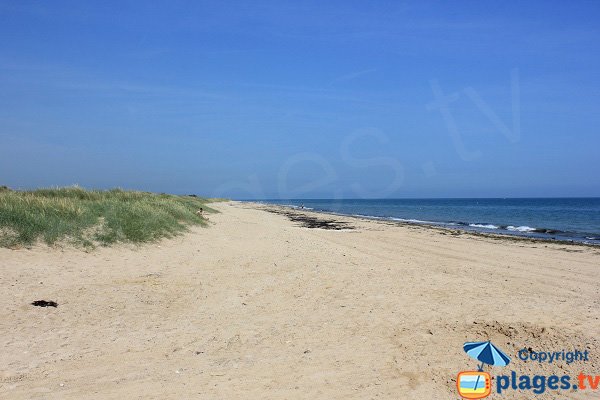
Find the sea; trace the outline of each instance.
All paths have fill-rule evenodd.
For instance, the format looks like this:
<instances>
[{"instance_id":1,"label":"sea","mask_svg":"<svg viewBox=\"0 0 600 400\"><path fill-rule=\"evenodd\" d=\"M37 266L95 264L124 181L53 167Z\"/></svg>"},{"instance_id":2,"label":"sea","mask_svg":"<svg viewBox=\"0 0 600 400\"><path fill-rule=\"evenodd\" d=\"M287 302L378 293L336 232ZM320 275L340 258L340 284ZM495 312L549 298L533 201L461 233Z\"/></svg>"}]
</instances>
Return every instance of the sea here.
<instances>
[{"instance_id":1,"label":"sea","mask_svg":"<svg viewBox=\"0 0 600 400\"><path fill-rule=\"evenodd\" d=\"M545 239L577 242L600 245L600 198L461 198L459 199L309 199L265 200L261 202L297 208L367 218L388 220L415 224L432 225L472 231L520 236Z\"/></svg>"}]
</instances>

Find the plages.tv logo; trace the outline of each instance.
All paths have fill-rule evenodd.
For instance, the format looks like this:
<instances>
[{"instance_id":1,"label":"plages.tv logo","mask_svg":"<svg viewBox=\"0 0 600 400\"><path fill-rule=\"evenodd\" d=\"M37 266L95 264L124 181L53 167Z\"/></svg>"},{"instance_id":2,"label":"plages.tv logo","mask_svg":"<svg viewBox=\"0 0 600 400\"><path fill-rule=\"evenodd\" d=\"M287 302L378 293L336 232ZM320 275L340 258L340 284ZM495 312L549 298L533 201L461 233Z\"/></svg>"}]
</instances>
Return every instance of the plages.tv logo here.
<instances>
[{"instance_id":1,"label":"plages.tv logo","mask_svg":"<svg viewBox=\"0 0 600 400\"><path fill-rule=\"evenodd\" d=\"M463 349L469 356L481 362L476 371L463 371L458 374L456 382L458 394L464 399L481 399L487 397L491 394L491 375L483 370L485 364L493 366L507 366L510 362L510 358L490 341L484 342L468 342L464 344Z\"/></svg>"}]
</instances>

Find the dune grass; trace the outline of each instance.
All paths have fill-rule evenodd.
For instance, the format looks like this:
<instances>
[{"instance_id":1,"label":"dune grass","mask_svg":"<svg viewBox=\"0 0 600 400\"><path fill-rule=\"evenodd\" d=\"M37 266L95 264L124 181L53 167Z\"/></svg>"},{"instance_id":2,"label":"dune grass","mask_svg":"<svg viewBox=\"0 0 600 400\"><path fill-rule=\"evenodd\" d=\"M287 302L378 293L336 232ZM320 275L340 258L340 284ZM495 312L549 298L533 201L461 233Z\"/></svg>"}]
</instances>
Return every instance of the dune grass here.
<instances>
[{"instance_id":1,"label":"dune grass","mask_svg":"<svg viewBox=\"0 0 600 400\"><path fill-rule=\"evenodd\" d=\"M200 207L206 212L216 212L208 206L209 199L193 196L181 196L115 189L106 191L88 190L78 187L40 189L32 191L14 191L0 186L0 246L12 247L33 245L40 240L50 245L65 242L88 247L99 245L108 245L119 242L142 243L174 236L185 231L192 225L204 225L207 221L195 213Z\"/></svg>"}]
</instances>

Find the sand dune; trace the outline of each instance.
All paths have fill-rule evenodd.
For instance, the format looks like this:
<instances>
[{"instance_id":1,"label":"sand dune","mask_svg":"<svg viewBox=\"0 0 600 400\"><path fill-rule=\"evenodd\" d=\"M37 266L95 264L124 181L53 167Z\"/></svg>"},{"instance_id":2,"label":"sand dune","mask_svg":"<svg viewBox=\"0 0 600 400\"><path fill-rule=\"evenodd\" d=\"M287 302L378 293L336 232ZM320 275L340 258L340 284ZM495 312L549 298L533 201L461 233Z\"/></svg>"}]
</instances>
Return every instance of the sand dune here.
<instances>
[{"instance_id":1,"label":"sand dune","mask_svg":"<svg viewBox=\"0 0 600 400\"><path fill-rule=\"evenodd\" d=\"M528 374L577 374L582 370L599 375L600 248L493 238L413 226L311 214L318 219L328 218L343 223L340 230L302 227L302 222L253 204L230 202L215 205L222 213L210 216L210 228L196 228L185 236L138 248L127 246L101 248L89 253L74 249L51 249L44 247L21 250L0 249L0 342L3 348L0 363L0 398L23 399L139 398L264 399L456 399L454 378L459 371L476 368L476 362L462 352L463 342L490 339L514 359L509 369ZM516 361L516 352L524 347L547 351L588 348L592 361L584 363L541 365ZM36 308L29 303L41 299L57 301L58 307ZM592 393L564 393L563 398L594 398ZM532 394L506 392L503 398L532 398ZM539 398L553 398L557 394L549 392ZM502 368L492 368L492 374L504 373Z\"/></svg>"}]
</instances>

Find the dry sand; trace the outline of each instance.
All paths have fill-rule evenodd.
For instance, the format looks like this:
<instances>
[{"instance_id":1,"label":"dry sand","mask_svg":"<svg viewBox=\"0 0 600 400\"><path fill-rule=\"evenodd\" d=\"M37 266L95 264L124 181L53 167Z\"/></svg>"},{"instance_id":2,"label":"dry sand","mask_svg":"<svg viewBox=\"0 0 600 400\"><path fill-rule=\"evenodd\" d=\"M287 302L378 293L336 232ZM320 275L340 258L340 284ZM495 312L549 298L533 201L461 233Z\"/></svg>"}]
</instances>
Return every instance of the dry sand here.
<instances>
[{"instance_id":1,"label":"dry sand","mask_svg":"<svg viewBox=\"0 0 600 400\"><path fill-rule=\"evenodd\" d=\"M337 217L356 229L336 230L310 229L256 205L231 202L215 205L222 213L210 216L209 228L195 228L187 235L138 248L123 246L93 250L35 248L19 250L0 249L0 341L2 346L0 385L0 398L21 399L148 399L457 399L454 380L458 371L475 368L477 363L462 352L462 342L490 339L514 359L510 367L491 369L492 375L508 372L578 375L579 371L600 374L599 352L600 248L483 237L435 229ZM539 365L516 360L516 352L524 346L539 350L589 349L592 360L586 363ZM599 393L548 393L540 398L599 398ZM29 303L41 299L58 301L58 308L36 308ZM535 398L531 393L508 392L492 398Z\"/></svg>"}]
</instances>

